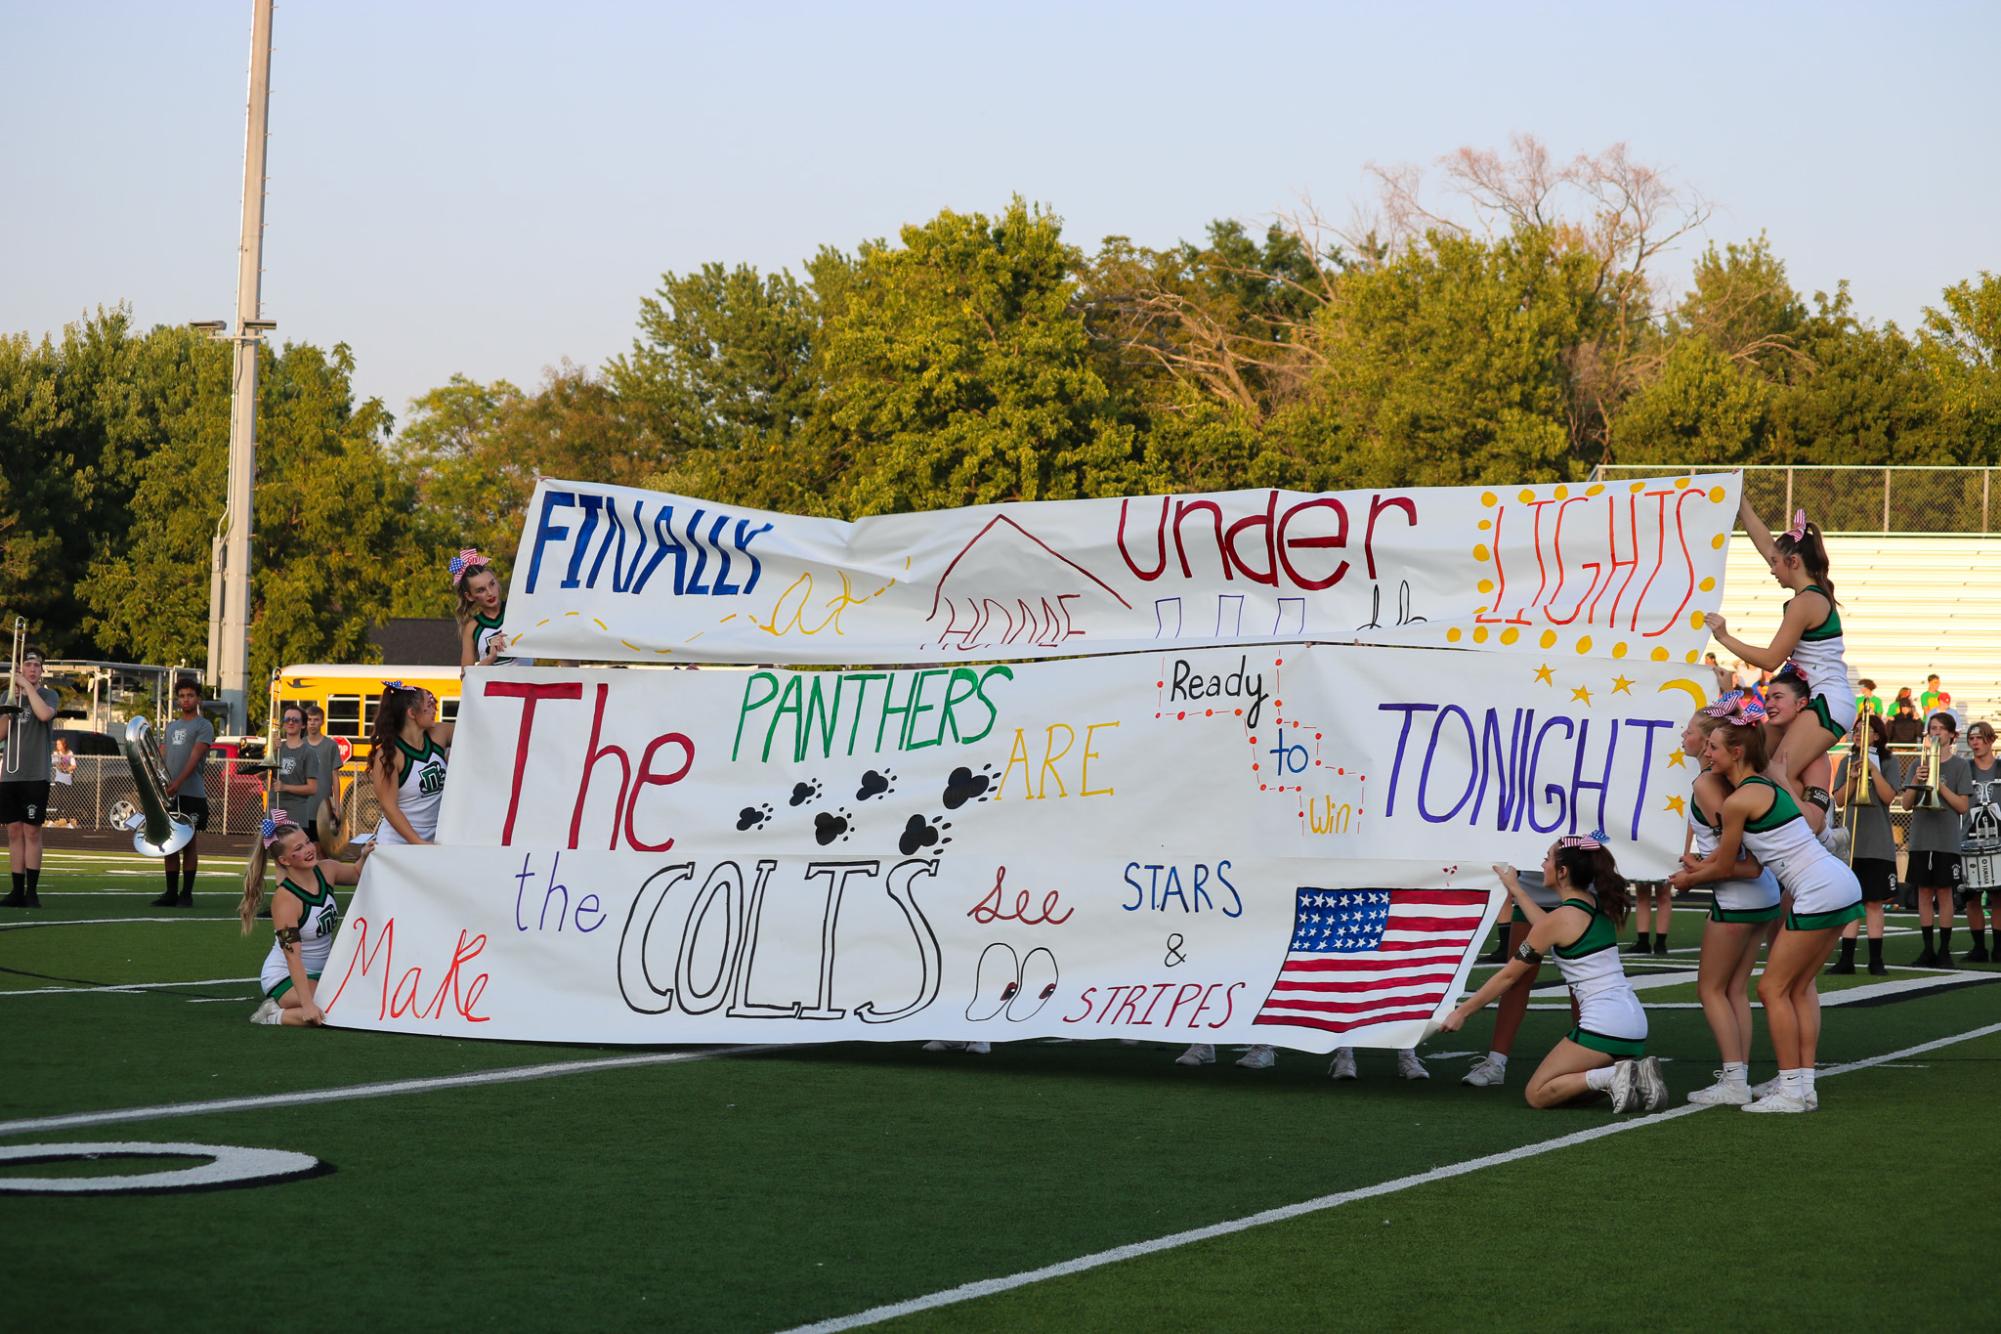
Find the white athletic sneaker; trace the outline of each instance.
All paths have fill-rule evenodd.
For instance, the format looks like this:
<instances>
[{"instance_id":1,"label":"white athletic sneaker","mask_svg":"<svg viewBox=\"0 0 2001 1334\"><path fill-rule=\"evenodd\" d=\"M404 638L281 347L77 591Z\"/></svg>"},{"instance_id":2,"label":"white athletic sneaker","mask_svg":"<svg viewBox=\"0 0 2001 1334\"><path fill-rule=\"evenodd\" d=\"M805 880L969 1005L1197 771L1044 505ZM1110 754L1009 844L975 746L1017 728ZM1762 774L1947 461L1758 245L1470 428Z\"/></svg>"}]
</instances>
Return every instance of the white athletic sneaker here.
<instances>
[{"instance_id":1,"label":"white athletic sneaker","mask_svg":"<svg viewBox=\"0 0 2001 1334\"><path fill-rule=\"evenodd\" d=\"M1236 1063L1239 1067L1255 1070L1269 1069L1275 1065L1275 1052L1273 1046L1260 1044L1251 1046L1247 1052Z\"/></svg>"},{"instance_id":2,"label":"white athletic sneaker","mask_svg":"<svg viewBox=\"0 0 2001 1334\"><path fill-rule=\"evenodd\" d=\"M1637 1063L1629 1058L1615 1062L1611 1090L1612 1110L1616 1113L1624 1113L1634 1110L1639 1104L1638 1070Z\"/></svg>"},{"instance_id":3,"label":"white athletic sneaker","mask_svg":"<svg viewBox=\"0 0 2001 1334\"><path fill-rule=\"evenodd\" d=\"M1753 1092L1745 1081L1726 1079L1723 1071L1715 1071L1716 1081L1712 1086L1690 1092L1687 1101L1699 1105L1744 1105L1752 1100Z\"/></svg>"},{"instance_id":4,"label":"white athletic sneaker","mask_svg":"<svg viewBox=\"0 0 2001 1334\"><path fill-rule=\"evenodd\" d=\"M1397 1052L1397 1064L1399 1076L1407 1080L1429 1080L1429 1072L1414 1050L1405 1049Z\"/></svg>"},{"instance_id":5,"label":"white athletic sneaker","mask_svg":"<svg viewBox=\"0 0 2001 1334\"><path fill-rule=\"evenodd\" d=\"M1802 1098L1790 1092L1776 1092L1742 1105L1739 1110L1755 1113L1804 1113L1812 1110L1811 1106Z\"/></svg>"},{"instance_id":6,"label":"white athletic sneaker","mask_svg":"<svg viewBox=\"0 0 2001 1334\"><path fill-rule=\"evenodd\" d=\"M990 1042L980 1041L963 1044L965 1051L969 1054L983 1055L990 1054L991 1046Z\"/></svg>"},{"instance_id":7,"label":"white athletic sneaker","mask_svg":"<svg viewBox=\"0 0 2001 1334\"><path fill-rule=\"evenodd\" d=\"M1328 1072L1331 1079L1338 1080L1354 1080L1358 1078L1355 1056L1352 1048L1343 1047L1335 1049Z\"/></svg>"},{"instance_id":8,"label":"white athletic sneaker","mask_svg":"<svg viewBox=\"0 0 2001 1334\"><path fill-rule=\"evenodd\" d=\"M961 1051L967 1049L968 1043L942 1040L932 1040L923 1044L922 1051L929 1052Z\"/></svg>"},{"instance_id":9,"label":"white athletic sneaker","mask_svg":"<svg viewBox=\"0 0 2001 1334\"><path fill-rule=\"evenodd\" d=\"M1643 1110L1649 1113L1658 1111L1666 1104L1668 1092L1657 1056L1647 1056L1638 1062L1636 1072L1640 1095L1643 1101Z\"/></svg>"},{"instance_id":10,"label":"white athletic sneaker","mask_svg":"<svg viewBox=\"0 0 2001 1334\"><path fill-rule=\"evenodd\" d=\"M1505 1084L1506 1072L1505 1066L1497 1063L1490 1057L1481 1057L1462 1078L1460 1082L1465 1085L1477 1087L1497 1087Z\"/></svg>"},{"instance_id":11,"label":"white athletic sneaker","mask_svg":"<svg viewBox=\"0 0 2001 1334\"><path fill-rule=\"evenodd\" d=\"M1749 1088L1749 1092L1756 1098L1762 1099L1779 1092L1781 1088L1781 1080L1776 1077ZM1807 1111L1818 1111L1817 1089L1809 1091L1805 1099Z\"/></svg>"},{"instance_id":12,"label":"white athletic sneaker","mask_svg":"<svg viewBox=\"0 0 2001 1334\"><path fill-rule=\"evenodd\" d=\"M267 997L262 1001L249 1018L250 1023L264 1025L282 1025L282 1008L275 999Z\"/></svg>"},{"instance_id":13,"label":"white athletic sneaker","mask_svg":"<svg viewBox=\"0 0 2001 1334\"><path fill-rule=\"evenodd\" d=\"M1175 1059L1175 1064L1189 1067L1209 1065L1215 1063L1215 1047L1209 1044L1193 1044Z\"/></svg>"}]
</instances>

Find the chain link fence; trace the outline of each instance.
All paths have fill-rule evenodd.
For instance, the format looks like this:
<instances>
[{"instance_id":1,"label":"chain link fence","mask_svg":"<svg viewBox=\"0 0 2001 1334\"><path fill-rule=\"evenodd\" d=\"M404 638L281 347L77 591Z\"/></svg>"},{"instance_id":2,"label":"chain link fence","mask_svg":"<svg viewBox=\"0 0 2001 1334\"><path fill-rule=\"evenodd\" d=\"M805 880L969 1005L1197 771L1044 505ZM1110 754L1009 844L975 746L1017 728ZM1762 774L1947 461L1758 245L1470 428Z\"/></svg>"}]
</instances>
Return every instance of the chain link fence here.
<instances>
[{"instance_id":1,"label":"chain link fence","mask_svg":"<svg viewBox=\"0 0 2001 1334\"><path fill-rule=\"evenodd\" d=\"M44 828L98 834L115 832L107 813L120 800L140 805L128 762L121 756L80 756L67 782L52 781ZM203 775L209 809L208 833L218 837L242 836L246 841L258 828L270 803L267 797L268 769L239 767L235 759L212 756L205 763ZM375 799L372 782L360 764L345 767L339 777L340 803L350 831L372 830L380 817L380 805Z\"/></svg>"},{"instance_id":2,"label":"chain link fence","mask_svg":"<svg viewBox=\"0 0 2001 1334\"><path fill-rule=\"evenodd\" d=\"M1803 509L1825 532L1914 535L1994 533L2001 514L2001 469L1973 467L1756 466L1743 468L1745 492L1757 513L1776 529L1797 509ZM1682 471L1728 471L1726 465L1635 465L1601 465L1593 472L1593 481L1665 475Z\"/></svg>"}]
</instances>

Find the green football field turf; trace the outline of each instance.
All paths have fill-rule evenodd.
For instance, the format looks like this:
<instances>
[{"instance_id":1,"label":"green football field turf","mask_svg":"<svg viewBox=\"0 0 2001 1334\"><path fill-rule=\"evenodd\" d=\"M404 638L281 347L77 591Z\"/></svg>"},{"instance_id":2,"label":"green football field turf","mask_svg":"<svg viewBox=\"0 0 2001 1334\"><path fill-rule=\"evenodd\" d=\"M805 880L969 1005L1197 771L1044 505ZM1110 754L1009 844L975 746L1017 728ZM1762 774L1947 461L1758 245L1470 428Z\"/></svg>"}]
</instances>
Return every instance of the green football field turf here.
<instances>
[{"instance_id":1,"label":"green football field turf","mask_svg":"<svg viewBox=\"0 0 2001 1334\"><path fill-rule=\"evenodd\" d=\"M1617 1119L1601 1107L1537 1113L1519 1100L1529 1070L1570 1021L1558 985L1539 994L1502 1090L1458 1085L1490 1022L1430 1043L1431 1081L1399 1081L1389 1053L1364 1052L1359 1083L1330 1084L1324 1057L1282 1051L1276 1070L1174 1067L1165 1045L1022 1043L979 1057L859 1044L746 1052L542 1046L259 1027L245 1023L268 934L238 935L228 865L216 860L191 913L150 909L159 873L136 858L52 856L41 913L0 913L0 1145L176 1141L293 1150L319 1157L332 1172L284 1183L169 1195L0 1196L0 1328L239 1329L336 1322L403 1328L782 1329L865 1314L923 1328L1512 1329L1861 1327L1963 1329L1992 1326L2001 1160L1987 1127L2001 1093L2001 990L1990 967L1832 979L1857 1002L1827 1006L1819 1114L1761 1119L1726 1108ZM1700 918L1677 914L1674 956L1634 967L1668 1071L1675 1108L1716 1066L1689 982ZM139 1159L0 1168L0 1176L100 1175L180 1165ZM1893 917L1892 963L1917 953L1906 919Z\"/></svg>"}]
</instances>

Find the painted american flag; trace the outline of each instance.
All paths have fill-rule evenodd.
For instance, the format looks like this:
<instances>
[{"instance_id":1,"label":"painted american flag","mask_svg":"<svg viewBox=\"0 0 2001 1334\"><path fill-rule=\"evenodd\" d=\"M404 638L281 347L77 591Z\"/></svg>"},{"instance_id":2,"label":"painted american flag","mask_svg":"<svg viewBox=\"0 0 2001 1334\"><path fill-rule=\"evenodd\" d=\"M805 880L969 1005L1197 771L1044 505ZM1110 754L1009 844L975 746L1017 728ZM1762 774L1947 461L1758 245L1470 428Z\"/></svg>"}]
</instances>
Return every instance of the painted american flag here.
<instances>
[{"instance_id":1,"label":"painted american flag","mask_svg":"<svg viewBox=\"0 0 2001 1334\"><path fill-rule=\"evenodd\" d=\"M1399 1020L1429 1020L1444 997L1482 922L1489 896L1483 891L1427 889L1298 889L1294 928L1287 955L1270 993L1253 1024L1309 1027L1336 1033Z\"/></svg>"}]
</instances>

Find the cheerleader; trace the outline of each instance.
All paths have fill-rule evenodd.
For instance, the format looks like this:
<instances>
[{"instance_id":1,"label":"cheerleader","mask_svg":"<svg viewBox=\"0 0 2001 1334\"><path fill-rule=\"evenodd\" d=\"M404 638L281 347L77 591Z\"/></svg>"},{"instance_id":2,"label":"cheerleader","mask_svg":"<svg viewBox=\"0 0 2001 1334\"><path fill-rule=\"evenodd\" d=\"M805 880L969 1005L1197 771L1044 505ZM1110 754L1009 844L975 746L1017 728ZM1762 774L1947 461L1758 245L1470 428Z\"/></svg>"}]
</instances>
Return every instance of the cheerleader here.
<instances>
[{"instance_id":1,"label":"cheerleader","mask_svg":"<svg viewBox=\"0 0 2001 1334\"><path fill-rule=\"evenodd\" d=\"M1762 700L1766 713L1767 751L1774 754L1796 730L1818 733L1822 726L1818 712L1813 709L1811 689L1797 662L1788 664L1768 685ZM1835 857L1847 861L1849 832L1832 820L1834 772L1831 756L1824 753L1812 757L1795 776L1802 786L1796 795L1802 814L1817 837Z\"/></svg>"},{"instance_id":2,"label":"cheerleader","mask_svg":"<svg viewBox=\"0 0 2001 1334\"><path fill-rule=\"evenodd\" d=\"M1672 878L1678 889L1728 879L1733 875L1741 848L1749 850L1793 898L1757 986L1781 1071L1770 1091L1741 1106L1749 1112L1799 1113L1818 1109L1813 1071L1820 1027L1817 980L1847 923L1862 917L1861 890L1853 872L1820 843L1787 790L1763 775L1768 765L1764 710L1754 700L1740 699L1726 719L1711 731L1705 749L1711 768L1734 788L1722 807L1717 846L1699 866L1683 868Z\"/></svg>"},{"instance_id":3,"label":"cheerleader","mask_svg":"<svg viewBox=\"0 0 2001 1334\"><path fill-rule=\"evenodd\" d=\"M435 837L454 725L437 721L437 701L430 691L395 681L386 683L375 713L368 768L383 816L375 835L377 843L429 844Z\"/></svg>"},{"instance_id":4,"label":"cheerleader","mask_svg":"<svg viewBox=\"0 0 2001 1334\"><path fill-rule=\"evenodd\" d=\"M1442 1031L1455 1031L1539 963L1546 952L1553 955L1578 1007L1578 1022L1548 1054L1528 1082L1525 1098L1533 1108L1553 1108L1602 1092L1610 1095L1614 1112L1660 1109L1668 1093L1656 1058L1646 1056L1647 1016L1624 973L1617 945L1618 929L1631 907L1630 890L1598 832L1589 837L1563 837L1547 851L1542 870L1546 883L1559 894L1559 906L1547 913L1535 904L1513 867L1498 864L1493 868L1530 924L1530 933L1510 963L1440 1022Z\"/></svg>"},{"instance_id":5,"label":"cheerleader","mask_svg":"<svg viewBox=\"0 0 2001 1334\"><path fill-rule=\"evenodd\" d=\"M450 559L448 568L458 600L456 614L460 627L462 668L511 664L516 660L506 655L507 640L501 628L504 610L500 582L488 558L473 548L466 548Z\"/></svg>"},{"instance_id":6,"label":"cheerleader","mask_svg":"<svg viewBox=\"0 0 2001 1334\"><path fill-rule=\"evenodd\" d=\"M1767 671L1778 671L1791 660L1810 689L1811 723L1788 729L1782 741L1770 750L1769 777L1780 784L1797 803L1803 793L1803 770L1849 734L1857 713L1845 659L1841 624L1821 531L1797 510L1791 529L1774 537L1744 498L1740 500L1740 516L1747 533L1780 584L1794 593L1785 606L1782 623L1771 643L1762 647L1729 634L1724 616L1712 612L1705 621L1716 640L1744 660Z\"/></svg>"},{"instance_id":7,"label":"cheerleader","mask_svg":"<svg viewBox=\"0 0 2001 1334\"><path fill-rule=\"evenodd\" d=\"M292 1026L320 1025L325 1017L316 1001L316 985L328 957L339 924L339 909L331 887L358 883L362 862L320 861L317 845L283 810L274 809L266 816L250 854L239 911L243 933L248 935L261 907L267 861L280 867L280 879L269 911L275 938L258 978L264 998L251 1017L252 1023Z\"/></svg>"},{"instance_id":8,"label":"cheerleader","mask_svg":"<svg viewBox=\"0 0 2001 1334\"><path fill-rule=\"evenodd\" d=\"M1780 887L1769 871L1740 856L1729 878L1714 885L1712 906L1703 930L1698 966L1698 998L1717 1045L1722 1063L1715 1085L1692 1092L1688 1100L1699 1104L1743 1105L1753 1100L1747 1075L1753 1026L1747 985L1766 926L1783 916ZM1693 717L1682 735L1682 750L1700 764L1686 812L1689 851L1683 856L1683 867L1697 867L1714 854L1719 835L1719 815L1733 788L1705 762L1708 737L1736 707L1745 692L1730 691Z\"/></svg>"}]
</instances>

